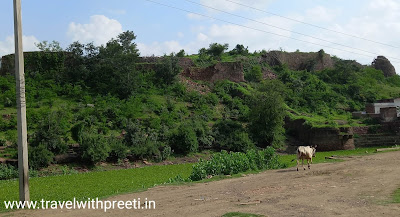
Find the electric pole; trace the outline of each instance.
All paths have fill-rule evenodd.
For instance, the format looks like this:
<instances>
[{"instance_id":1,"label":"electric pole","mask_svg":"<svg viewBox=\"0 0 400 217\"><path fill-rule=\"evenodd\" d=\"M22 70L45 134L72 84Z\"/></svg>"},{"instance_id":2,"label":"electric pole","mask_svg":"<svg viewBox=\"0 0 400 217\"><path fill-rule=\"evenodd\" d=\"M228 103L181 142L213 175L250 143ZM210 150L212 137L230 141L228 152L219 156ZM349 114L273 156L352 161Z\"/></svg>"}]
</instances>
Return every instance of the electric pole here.
<instances>
[{"instance_id":1,"label":"electric pole","mask_svg":"<svg viewBox=\"0 0 400 217\"><path fill-rule=\"evenodd\" d=\"M24 61L22 41L22 32L21 9L21 0L14 0L14 26L15 48L15 67L16 89L17 111L17 120L18 142L18 157L19 179L19 195L20 201L30 201L29 190L28 158L27 135L26 110L25 89L24 65Z\"/></svg>"}]
</instances>

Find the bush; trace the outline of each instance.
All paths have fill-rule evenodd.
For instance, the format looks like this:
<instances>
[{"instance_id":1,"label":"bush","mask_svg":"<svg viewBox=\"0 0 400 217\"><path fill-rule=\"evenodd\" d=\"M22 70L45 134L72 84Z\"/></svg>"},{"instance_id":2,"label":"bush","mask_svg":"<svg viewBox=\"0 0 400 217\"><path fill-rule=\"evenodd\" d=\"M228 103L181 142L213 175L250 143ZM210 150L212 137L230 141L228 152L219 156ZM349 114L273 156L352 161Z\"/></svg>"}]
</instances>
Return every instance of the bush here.
<instances>
[{"instance_id":1,"label":"bush","mask_svg":"<svg viewBox=\"0 0 400 217\"><path fill-rule=\"evenodd\" d=\"M46 145L42 144L37 145L39 146L33 146L35 147L30 146L29 149L29 164L30 168L37 169L43 168L48 166L52 163L54 155L52 152L47 149Z\"/></svg>"},{"instance_id":2,"label":"bush","mask_svg":"<svg viewBox=\"0 0 400 217\"><path fill-rule=\"evenodd\" d=\"M12 179L13 178L18 178L19 175L18 170L18 169L10 165L4 164L0 164L0 180Z\"/></svg>"},{"instance_id":3,"label":"bush","mask_svg":"<svg viewBox=\"0 0 400 217\"><path fill-rule=\"evenodd\" d=\"M6 146L6 142L8 141L4 140L6 139L0 138L0 146Z\"/></svg>"},{"instance_id":4,"label":"bush","mask_svg":"<svg viewBox=\"0 0 400 217\"><path fill-rule=\"evenodd\" d=\"M164 146L162 151L161 152L161 157L160 161L165 160L169 159L167 158L170 157L173 152L171 147L169 146Z\"/></svg>"},{"instance_id":5,"label":"bush","mask_svg":"<svg viewBox=\"0 0 400 217\"><path fill-rule=\"evenodd\" d=\"M104 136L97 134L88 132L86 133L82 133L80 140L81 158L84 162L88 162L89 163L94 164L98 162L103 161L108 157L111 150L110 145L109 147L108 142L104 137Z\"/></svg>"},{"instance_id":6,"label":"bush","mask_svg":"<svg viewBox=\"0 0 400 217\"><path fill-rule=\"evenodd\" d=\"M120 160L126 158L128 154L128 148L124 142L125 141L115 138L109 138L108 141L110 148L109 158L114 161Z\"/></svg>"},{"instance_id":7,"label":"bush","mask_svg":"<svg viewBox=\"0 0 400 217\"><path fill-rule=\"evenodd\" d=\"M155 78L159 81L157 81L160 86L169 85L173 84L176 80L176 76L180 73L180 68L178 64L179 58L173 55L168 56L166 55L161 59L161 64L157 65L157 67L155 71Z\"/></svg>"},{"instance_id":8,"label":"bush","mask_svg":"<svg viewBox=\"0 0 400 217\"><path fill-rule=\"evenodd\" d=\"M245 73L245 79L246 81L255 82L259 82L261 81L263 76L261 67L260 65L256 65L255 67L254 65L250 71Z\"/></svg>"},{"instance_id":9,"label":"bush","mask_svg":"<svg viewBox=\"0 0 400 217\"><path fill-rule=\"evenodd\" d=\"M214 148L227 150L232 151L240 152L244 152L250 149L254 148L254 143L250 140L248 135L241 123L233 120L228 119L217 122L213 127L213 131L215 136L215 143Z\"/></svg>"},{"instance_id":10,"label":"bush","mask_svg":"<svg viewBox=\"0 0 400 217\"><path fill-rule=\"evenodd\" d=\"M45 145L46 148L55 154L65 153L68 147L66 142L67 140L67 132L69 128L69 124L67 120L67 114L64 112L58 111L54 111L44 115L43 120L38 124L38 128L34 135L33 141L31 143L32 146L38 146L41 144Z\"/></svg>"},{"instance_id":11,"label":"bush","mask_svg":"<svg viewBox=\"0 0 400 217\"><path fill-rule=\"evenodd\" d=\"M211 159L207 161L200 159L198 163L194 164L192 173L189 178L193 181L197 181L205 178L210 175L212 176L219 175L230 175L251 170L273 169L282 168L283 166L279 161L274 149L271 147L269 147L261 151L249 150L245 153L237 152L230 152L222 151L213 155Z\"/></svg>"},{"instance_id":12,"label":"bush","mask_svg":"<svg viewBox=\"0 0 400 217\"><path fill-rule=\"evenodd\" d=\"M174 151L176 153L183 154L187 154L191 152L197 152L199 146L195 130L193 128L192 124L188 123L183 123L185 124L181 124L178 128L174 130L170 136L170 142L169 142L171 147Z\"/></svg>"},{"instance_id":13,"label":"bush","mask_svg":"<svg viewBox=\"0 0 400 217\"><path fill-rule=\"evenodd\" d=\"M222 80L224 81L220 81L216 82L213 90L216 94L222 97L225 95L228 95L233 98L234 97L244 98L246 96L250 95L250 92L244 87L237 83L226 80Z\"/></svg>"},{"instance_id":14,"label":"bush","mask_svg":"<svg viewBox=\"0 0 400 217\"><path fill-rule=\"evenodd\" d=\"M162 153L160 151L166 145L158 139L160 135L156 130L148 128L143 128L141 123L138 121L134 122L130 120L127 125L125 139L124 137L125 142L130 149L132 155L136 157L141 159L146 158L151 158L157 160L163 159Z\"/></svg>"}]
</instances>

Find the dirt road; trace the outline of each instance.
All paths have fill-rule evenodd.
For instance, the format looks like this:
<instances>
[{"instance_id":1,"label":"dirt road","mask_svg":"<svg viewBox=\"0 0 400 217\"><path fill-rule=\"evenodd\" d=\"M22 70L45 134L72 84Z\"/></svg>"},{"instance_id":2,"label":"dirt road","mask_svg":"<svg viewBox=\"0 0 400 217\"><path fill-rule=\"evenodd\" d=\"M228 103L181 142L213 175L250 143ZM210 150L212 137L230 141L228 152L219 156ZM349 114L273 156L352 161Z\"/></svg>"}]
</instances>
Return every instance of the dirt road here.
<instances>
[{"instance_id":1,"label":"dirt road","mask_svg":"<svg viewBox=\"0 0 400 217\"><path fill-rule=\"evenodd\" d=\"M228 212L243 212L273 216L367 216L400 216L400 204L389 203L392 194L400 185L400 152L385 153L367 156L349 158L344 162L312 165L311 170L302 171L298 172L293 168L265 172L240 178L224 180L206 183L178 186L166 186L156 187L144 192L122 195L110 198L108 200L132 200L136 198L145 198L156 201L156 210L111 210L106 213L99 210L44 210L7 213L8 216L33 216L37 217L64 216L74 217L79 216L88 216L92 217L105 216L220 216Z\"/></svg>"}]
</instances>

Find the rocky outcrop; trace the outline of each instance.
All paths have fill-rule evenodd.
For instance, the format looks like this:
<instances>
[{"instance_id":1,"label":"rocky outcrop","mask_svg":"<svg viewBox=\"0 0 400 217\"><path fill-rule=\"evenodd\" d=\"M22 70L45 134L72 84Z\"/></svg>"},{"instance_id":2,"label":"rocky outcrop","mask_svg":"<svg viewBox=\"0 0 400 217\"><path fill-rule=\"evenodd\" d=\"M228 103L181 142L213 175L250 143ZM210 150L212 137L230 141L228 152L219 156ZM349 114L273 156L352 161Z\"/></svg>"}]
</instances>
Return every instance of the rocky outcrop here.
<instances>
[{"instance_id":1,"label":"rocky outcrop","mask_svg":"<svg viewBox=\"0 0 400 217\"><path fill-rule=\"evenodd\" d=\"M261 62L264 62L271 66L283 65L287 65L289 69L300 71L298 70L319 71L328 68L334 68L334 62L331 57L322 50L318 52L312 52L308 53L300 52L295 52L289 53L291 52L277 51L271 51L263 55L262 56Z\"/></svg>"},{"instance_id":2,"label":"rocky outcrop","mask_svg":"<svg viewBox=\"0 0 400 217\"><path fill-rule=\"evenodd\" d=\"M235 82L241 82L245 81L244 76L242 63L238 62L221 62L214 65L205 68L193 67L188 68L181 74L184 76L190 78L194 80L198 80L210 82L215 82L219 80L229 80Z\"/></svg>"},{"instance_id":3,"label":"rocky outcrop","mask_svg":"<svg viewBox=\"0 0 400 217\"><path fill-rule=\"evenodd\" d=\"M375 69L380 70L382 71L385 77L389 77L397 74L396 73L394 66L391 63L386 57L382 56L378 56L372 63L372 65Z\"/></svg>"}]
</instances>

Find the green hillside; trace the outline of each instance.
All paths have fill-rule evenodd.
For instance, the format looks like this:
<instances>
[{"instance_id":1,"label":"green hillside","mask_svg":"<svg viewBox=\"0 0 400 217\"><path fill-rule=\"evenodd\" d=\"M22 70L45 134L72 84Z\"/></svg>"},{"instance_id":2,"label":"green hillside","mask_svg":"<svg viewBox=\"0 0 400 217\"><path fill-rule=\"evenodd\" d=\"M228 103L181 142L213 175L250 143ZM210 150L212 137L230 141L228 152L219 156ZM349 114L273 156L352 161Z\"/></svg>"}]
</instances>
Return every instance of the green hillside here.
<instances>
[{"instance_id":1,"label":"green hillside","mask_svg":"<svg viewBox=\"0 0 400 217\"><path fill-rule=\"evenodd\" d=\"M309 125L315 127L327 126L339 127L338 119L343 121L343 126L362 125L369 121L352 119L351 112L362 110L367 102L400 96L400 78L397 74L386 78L381 71L349 61L334 58L334 68L314 70L314 62L308 62L304 70L298 71L289 69L285 64L273 66L256 61L264 55L265 51L250 53L242 44L227 52L227 45L211 44L209 48L202 48L197 55L186 56L183 50L177 54L166 55L154 62L143 62L134 41L136 36L128 30L103 46L97 47L92 44L73 43L64 50L51 44L42 44L42 52L35 52L25 56L27 112L30 166L35 169L46 167L52 163L53 157L67 152L75 144L81 145L77 161L89 165L105 160L113 162L127 158L132 159L151 159L155 161L162 161L173 155L181 156L206 149L244 151L257 147L264 148L268 146L280 147L284 145L286 136L284 126L284 117L306 119ZM201 92L181 82L179 60L185 56L193 61L197 67L203 68L221 62L242 62L245 82L237 83L225 80L213 83L202 81L191 81L205 86L207 91ZM6 149L15 157L15 146L16 142L15 81L12 75L2 75L0 79L0 145L12 146ZM263 79L263 73L266 70L275 74L278 79Z\"/></svg>"}]
</instances>

